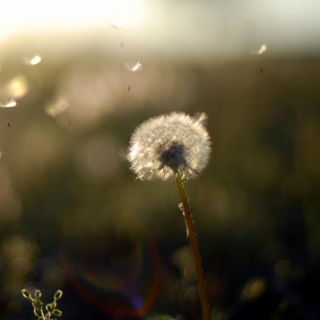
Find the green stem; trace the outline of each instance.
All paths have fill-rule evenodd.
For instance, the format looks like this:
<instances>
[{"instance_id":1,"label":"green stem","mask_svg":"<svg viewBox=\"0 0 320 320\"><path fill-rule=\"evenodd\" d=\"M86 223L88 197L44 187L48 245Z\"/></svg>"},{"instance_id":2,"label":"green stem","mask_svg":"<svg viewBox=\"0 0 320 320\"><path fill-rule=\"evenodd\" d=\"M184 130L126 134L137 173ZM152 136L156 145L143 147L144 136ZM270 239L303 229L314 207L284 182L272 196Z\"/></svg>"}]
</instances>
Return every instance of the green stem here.
<instances>
[{"instance_id":1,"label":"green stem","mask_svg":"<svg viewBox=\"0 0 320 320\"><path fill-rule=\"evenodd\" d=\"M199 249L197 241L196 234L193 221L188 202L182 182L180 176L178 172L175 173L175 178L179 192L182 203L183 209L183 214L185 221L187 229L187 234L189 238L194 260L195 265L198 284L203 315L203 320L210 320L210 314L208 300L205 285L205 281L202 266Z\"/></svg>"},{"instance_id":2,"label":"green stem","mask_svg":"<svg viewBox=\"0 0 320 320\"><path fill-rule=\"evenodd\" d=\"M41 316L42 320L45 320L45 318L42 308L41 310Z\"/></svg>"}]
</instances>

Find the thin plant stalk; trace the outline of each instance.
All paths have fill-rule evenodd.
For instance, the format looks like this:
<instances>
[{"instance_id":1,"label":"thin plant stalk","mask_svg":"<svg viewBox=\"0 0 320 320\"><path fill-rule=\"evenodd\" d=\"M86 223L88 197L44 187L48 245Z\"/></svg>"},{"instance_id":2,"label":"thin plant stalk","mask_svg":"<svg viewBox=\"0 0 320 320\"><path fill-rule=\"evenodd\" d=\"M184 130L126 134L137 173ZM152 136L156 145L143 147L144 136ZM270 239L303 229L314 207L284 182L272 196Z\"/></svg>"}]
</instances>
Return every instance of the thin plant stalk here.
<instances>
[{"instance_id":1,"label":"thin plant stalk","mask_svg":"<svg viewBox=\"0 0 320 320\"><path fill-rule=\"evenodd\" d=\"M205 283L204 275L201 261L199 249L197 241L196 234L193 221L188 202L183 185L181 179L179 172L175 172L175 179L179 192L180 197L182 202L183 215L185 220L187 231L187 235L189 238L194 260L196 271L197 278L201 304L203 315L203 320L210 320L210 315L208 299L206 290Z\"/></svg>"}]
</instances>

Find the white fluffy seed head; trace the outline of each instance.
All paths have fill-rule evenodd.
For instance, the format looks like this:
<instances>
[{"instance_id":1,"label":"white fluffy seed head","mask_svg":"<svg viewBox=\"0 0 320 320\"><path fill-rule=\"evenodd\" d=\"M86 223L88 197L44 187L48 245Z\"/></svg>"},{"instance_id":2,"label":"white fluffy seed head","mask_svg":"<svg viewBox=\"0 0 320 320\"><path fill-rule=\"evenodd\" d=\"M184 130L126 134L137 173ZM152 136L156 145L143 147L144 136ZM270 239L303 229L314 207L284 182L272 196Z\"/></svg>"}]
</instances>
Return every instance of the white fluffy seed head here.
<instances>
[{"instance_id":1,"label":"white fluffy seed head","mask_svg":"<svg viewBox=\"0 0 320 320\"><path fill-rule=\"evenodd\" d=\"M208 162L210 151L210 138L206 129L199 120L183 113L172 112L174 113L149 119L143 123L136 129L131 138L128 156L132 171L137 174L137 179L144 180L160 179L167 180L174 176L174 172L178 172L183 180L194 178L204 169Z\"/></svg>"}]
</instances>

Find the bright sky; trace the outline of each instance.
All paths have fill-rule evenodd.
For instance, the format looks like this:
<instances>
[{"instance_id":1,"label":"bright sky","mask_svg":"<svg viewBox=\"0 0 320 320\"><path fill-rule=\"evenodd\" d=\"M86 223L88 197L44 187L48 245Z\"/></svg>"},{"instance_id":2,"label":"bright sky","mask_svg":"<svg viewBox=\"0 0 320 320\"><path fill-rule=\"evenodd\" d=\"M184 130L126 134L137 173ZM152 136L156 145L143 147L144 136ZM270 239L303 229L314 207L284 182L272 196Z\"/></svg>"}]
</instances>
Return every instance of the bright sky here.
<instances>
[{"instance_id":1,"label":"bright sky","mask_svg":"<svg viewBox=\"0 0 320 320\"><path fill-rule=\"evenodd\" d=\"M69 41L56 44L57 39L63 39L64 31L73 32L78 44L85 47L88 42L97 49L110 51L113 47L109 40L114 36L124 41L127 52L131 51L143 55L157 54L171 56L186 56L242 55L259 50L260 46L266 43L268 47L268 53L278 54L292 52L308 52L320 49L319 37L320 23L319 15L320 9L320 2L316 0L210 0L193 1L189 0L101 0L79 1L57 0L53 1L33 0L11 0L2 3L1 7L2 15L0 21L0 41L8 41L19 34L40 36L38 43L43 43L52 51L51 46L55 46L62 50L68 50ZM117 30L110 25L123 21L124 27ZM46 35L57 34L53 42ZM37 43L37 38L32 41ZM116 44L115 49L120 49Z\"/></svg>"}]
</instances>

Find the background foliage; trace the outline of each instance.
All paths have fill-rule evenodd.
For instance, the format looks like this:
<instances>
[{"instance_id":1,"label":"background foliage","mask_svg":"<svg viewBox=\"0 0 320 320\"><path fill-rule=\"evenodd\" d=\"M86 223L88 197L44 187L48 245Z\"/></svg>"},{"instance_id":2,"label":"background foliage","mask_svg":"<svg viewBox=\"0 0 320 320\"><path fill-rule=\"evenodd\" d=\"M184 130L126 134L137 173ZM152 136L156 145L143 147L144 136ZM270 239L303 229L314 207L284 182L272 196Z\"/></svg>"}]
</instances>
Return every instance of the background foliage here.
<instances>
[{"instance_id":1,"label":"background foliage","mask_svg":"<svg viewBox=\"0 0 320 320\"><path fill-rule=\"evenodd\" d=\"M125 49L118 46L119 57L109 56L92 50L76 52L63 59L45 58L36 66L23 64L25 53L9 49L3 57L0 76L2 100L10 98L8 91L15 94L17 107L0 111L0 319L33 319L32 308L21 296L21 289L42 290L44 304L58 288L65 292L58 306L63 312L62 319L202 319L194 272L183 220L178 208L179 198L174 183L136 181L126 161L126 151L131 134L137 125L149 117L172 111L181 111L191 114L204 111L208 116L208 130L212 139L212 156L208 166L198 178L185 184L193 212L214 319L320 319L318 294L320 257L319 189L320 167L320 100L318 87L320 71L319 58L306 54L256 55L234 58L219 57L215 59L176 60L154 57L142 61L143 70L136 74L124 68L121 54Z\"/></svg>"}]
</instances>

